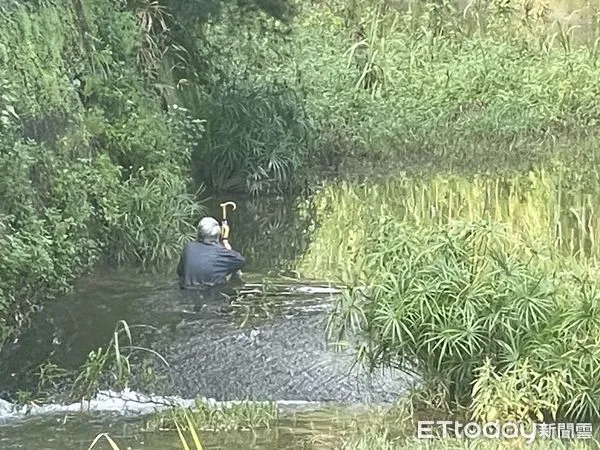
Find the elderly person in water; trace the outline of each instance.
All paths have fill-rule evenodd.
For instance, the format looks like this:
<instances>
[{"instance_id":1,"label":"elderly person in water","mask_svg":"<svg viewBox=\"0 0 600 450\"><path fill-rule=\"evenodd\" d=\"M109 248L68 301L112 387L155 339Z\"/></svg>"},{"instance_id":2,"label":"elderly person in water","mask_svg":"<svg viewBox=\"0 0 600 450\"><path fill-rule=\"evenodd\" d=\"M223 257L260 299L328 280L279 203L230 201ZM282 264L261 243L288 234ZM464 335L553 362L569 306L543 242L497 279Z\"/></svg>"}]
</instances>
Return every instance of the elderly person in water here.
<instances>
[{"instance_id":1,"label":"elderly person in water","mask_svg":"<svg viewBox=\"0 0 600 450\"><path fill-rule=\"evenodd\" d=\"M228 228L222 228L216 219L209 217L205 217L199 223L197 240L187 243L184 248L177 269L181 289L203 290L207 288L224 284L235 274L239 276L241 274L240 270L245 263L245 258L239 253L233 250L228 241Z\"/></svg>"}]
</instances>

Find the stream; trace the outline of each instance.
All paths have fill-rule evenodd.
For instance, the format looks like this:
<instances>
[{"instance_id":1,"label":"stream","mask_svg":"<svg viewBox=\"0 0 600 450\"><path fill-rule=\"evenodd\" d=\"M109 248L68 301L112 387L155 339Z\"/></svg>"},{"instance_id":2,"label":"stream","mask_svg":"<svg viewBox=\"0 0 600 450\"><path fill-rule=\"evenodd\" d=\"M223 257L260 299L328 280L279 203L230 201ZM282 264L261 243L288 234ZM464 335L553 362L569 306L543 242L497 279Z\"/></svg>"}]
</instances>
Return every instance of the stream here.
<instances>
[{"instance_id":1,"label":"stream","mask_svg":"<svg viewBox=\"0 0 600 450\"><path fill-rule=\"evenodd\" d=\"M0 355L0 392L5 399L14 400L16 392L35 388L37 368L47 360L67 369L79 368L91 350L107 346L119 321L125 321L132 329L133 345L158 352L167 362L147 350L138 352L149 358L164 382L154 385L133 379L130 391L120 392L103 391L87 405L89 411L81 413L81 405L45 404L32 406L26 415L5 400L0 400L0 447L4 449L30 448L56 450L87 448L97 433L108 432L127 448L181 448L177 438L164 433L139 434L140 419L162 403L188 405L197 397L223 402L240 400L275 401L287 411L281 427L266 433L262 440L255 435L242 445L240 439L249 439L248 434L230 433L218 436L219 448L292 448L304 428L320 423L329 428L332 415L369 405L389 404L405 393L412 380L400 373L366 373L353 365L354 356L350 351L336 352L326 344L325 325L338 289L326 283L289 277L294 261L310 241L310 232L315 226L309 213L297 211L298 202L287 199L248 200L236 199L240 206L231 217L232 245L249 258L242 285L233 288L228 299L199 300L196 293L179 290L173 270L149 271L127 268L100 268L77 282L72 293L47 305L43 311L34 316L30 327ZM215 199L208 205L211 213L217 214L220 199Z\"/></svg>"}]
</instances>

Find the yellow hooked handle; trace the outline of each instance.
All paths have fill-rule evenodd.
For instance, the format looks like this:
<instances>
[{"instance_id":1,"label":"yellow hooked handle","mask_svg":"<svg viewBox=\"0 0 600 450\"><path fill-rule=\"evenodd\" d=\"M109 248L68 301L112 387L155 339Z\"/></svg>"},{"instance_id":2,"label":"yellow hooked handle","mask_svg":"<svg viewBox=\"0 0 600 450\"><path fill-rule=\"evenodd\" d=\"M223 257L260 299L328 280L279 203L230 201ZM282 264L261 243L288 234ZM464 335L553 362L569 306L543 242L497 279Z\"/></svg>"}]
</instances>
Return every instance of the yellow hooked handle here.
<instances>
[{"instance_id":1,"label":"yellow hooked handle","mask_svg":"<svg viewBox=\"0 0 600 450\"><path fill-rule=\"evenodd\" d=\"M232 206L232 210L235 210L237 207L236 203L235 203L232 201L228 201L226 202L220 204L220 205L222 209L223 219L222 219L226 224L227 218L227 208L228 206Z\"/></svg>"}]
</instances>

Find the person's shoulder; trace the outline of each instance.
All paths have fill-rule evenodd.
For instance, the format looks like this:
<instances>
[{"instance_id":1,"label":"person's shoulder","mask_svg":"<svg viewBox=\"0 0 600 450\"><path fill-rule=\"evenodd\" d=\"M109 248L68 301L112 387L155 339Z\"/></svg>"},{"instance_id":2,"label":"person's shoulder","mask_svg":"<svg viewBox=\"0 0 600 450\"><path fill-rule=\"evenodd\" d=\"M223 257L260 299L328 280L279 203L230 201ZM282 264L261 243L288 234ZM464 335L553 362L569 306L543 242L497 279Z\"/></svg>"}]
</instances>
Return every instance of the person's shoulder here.
<instances>
[{"instance_id":1,"label":"person's shoulder","mask_svg":"<svg viewBox=\"0 0 600 450\"><path fill-rule=\"evenodd\" d=\"M197 251L203 247L202 243L196 240L192 240L187 242L184 244L184 251L191 251L189 250Z\"/></svg>"},{"instance_id":2,"label":"person's shoulder","mask_svg":"<svg viewBox=\"0 0 600 450\"><path fill-rule=\"evenodd\" d=\"M235 250L224 249L228 252L228 255L236 260L245 261L245 259L243 255L241 255L241 253Z\"/></svg>"}]
</instances>

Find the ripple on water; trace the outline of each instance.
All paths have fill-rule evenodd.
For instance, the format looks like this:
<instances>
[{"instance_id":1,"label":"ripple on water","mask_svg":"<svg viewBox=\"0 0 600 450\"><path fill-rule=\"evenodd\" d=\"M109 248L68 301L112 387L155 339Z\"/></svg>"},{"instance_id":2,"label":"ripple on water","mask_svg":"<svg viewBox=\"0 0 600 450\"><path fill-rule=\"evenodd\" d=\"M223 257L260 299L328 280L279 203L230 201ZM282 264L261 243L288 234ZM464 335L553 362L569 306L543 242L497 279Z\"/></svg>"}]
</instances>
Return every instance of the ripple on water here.
<instances>
[{"instance_id":1,"label":"ripple on water","mask_svg":"<svg viewBox=\"0 0 600 450\"><path fill-rule=\"evenodd\" d=\"M24 337L20 353L24 362L35 352L41 363L51 351L56 363L61 364L61 355L65 360L82 361L90 350L103 346L109 341L117 321L122 319L131 324L151 324L156 330L136 334L136 345L159 350L170 364L170 370L165 369L174 383L170 391L160 393L178 395L183 398L207 397L225 401L243 399L281 401L336 402L391 402L404 392L411 380L399 373L375 374L371 377L352 368L354 357L350 352L334 353L325 342L325 325L337 290L329 286L285 282L269 283L266 290L263 284L247 284L240 289L241 295L228 300L208 301L198 307L197 297L158 277L153 283L142 277L140 286L124 283L124 274L116 273L114 283L106 274L78 288L74 295L46 314L52 333L58 335L63 344L44 353L39 344L43 327L31 327L35 338ZM144 386L133 386L143 392Z\"/></svg>"}]
</instances>

